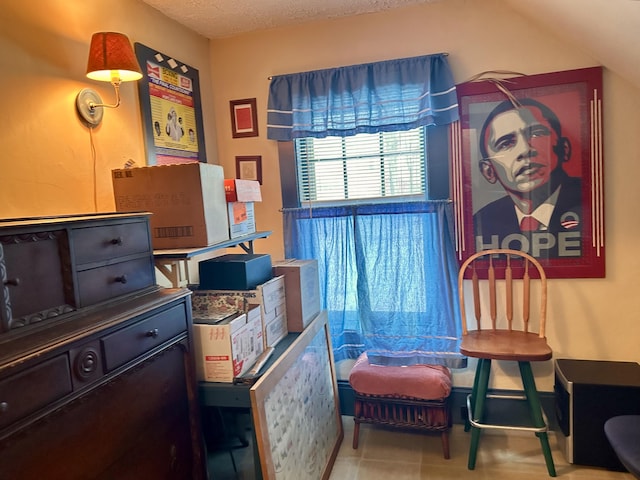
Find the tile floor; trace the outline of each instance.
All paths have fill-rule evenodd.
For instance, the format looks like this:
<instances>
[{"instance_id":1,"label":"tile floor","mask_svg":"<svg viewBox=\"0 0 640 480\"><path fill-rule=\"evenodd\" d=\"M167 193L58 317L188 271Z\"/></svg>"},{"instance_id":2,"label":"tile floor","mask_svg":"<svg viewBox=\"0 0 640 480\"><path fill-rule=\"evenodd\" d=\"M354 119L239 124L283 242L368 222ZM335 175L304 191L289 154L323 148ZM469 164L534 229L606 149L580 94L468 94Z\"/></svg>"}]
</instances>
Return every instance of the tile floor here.
<instances>
[{"instance_id":1,"label":"tile floor","mask_svg":"<svg viewBox=\"0 0 640 480\"><path fill-rule=\"evenodd\" d=\"M470 436L460 424L455 424L450 434L451 459L445 460L442 455L440 435L427 434L393 430L362 424L358 450L352 449L353 417L343 416L344 438L330 476L330 480L431 480L454 479L489 480L532 480L549 479L537 438L532 434L520 432L483 432L478 453L476 469L472 471L467 470L467 459ZM251 448L233 449L238 472L233 472L228 451L210 455L210 468L211 480L249 480L255 478L251 461ZM558 478L569 480L634 480L630 474L568 464L558 446L553 432L550 437Z\"/></svg>"}]
</instances>

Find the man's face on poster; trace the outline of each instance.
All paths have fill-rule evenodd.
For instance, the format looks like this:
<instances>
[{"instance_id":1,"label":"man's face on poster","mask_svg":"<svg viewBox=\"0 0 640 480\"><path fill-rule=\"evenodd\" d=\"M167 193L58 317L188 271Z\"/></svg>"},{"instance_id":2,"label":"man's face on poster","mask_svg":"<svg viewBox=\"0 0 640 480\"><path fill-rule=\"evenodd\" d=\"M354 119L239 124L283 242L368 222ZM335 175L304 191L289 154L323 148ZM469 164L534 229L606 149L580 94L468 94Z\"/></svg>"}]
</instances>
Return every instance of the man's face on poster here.
<instances>
[{"instance_id":1,"label":"man's face on poster","mask_svg":"<svg viewBox=\"0 0 640 480\"><path fill-rule=\"evenodd\" d=\"M525 194L549 182L551 174L558 166L558 157L554 150L558 142L558 137L548 121L536 107L526 106L500 113L493 120L484 139L489 158L482 159L480 163L480 170L485 179L491 183L499 182L508 191L520 195Z\"/></svg>"}]
</instances>

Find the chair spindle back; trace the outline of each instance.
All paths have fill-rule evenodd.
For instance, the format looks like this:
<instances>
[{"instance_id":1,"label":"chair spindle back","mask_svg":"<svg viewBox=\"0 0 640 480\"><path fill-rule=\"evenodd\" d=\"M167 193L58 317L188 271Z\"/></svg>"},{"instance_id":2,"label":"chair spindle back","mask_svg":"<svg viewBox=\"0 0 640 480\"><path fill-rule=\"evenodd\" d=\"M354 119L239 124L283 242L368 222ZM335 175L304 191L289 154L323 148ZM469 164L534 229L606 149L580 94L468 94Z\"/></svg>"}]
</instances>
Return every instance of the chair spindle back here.
<instances>
[{"instance_id":1,"label":"chair spindle back","mask_svg":"<svg viewBox=\"0 0 640 480\"><path fill-rule=\"evenodd\" d=\"M471 276L475 323L477 330L482 330L482 311L479 270L486 270L487 285L489 297L489 310L491 329L496 330L498 323L498 300L497 289L498 279L504 279L504 286L505 296L504 300L505 316L508 331L514 329L514 280L522 280L522 331L529 332L531 312L531 292L532 280L530 272L530 265L537 270L540 286L539 337L545 337L547 291L546 276L542 267L537 260L525 252L508 249L491 249L476 253L467 259L461 266L458 279L463 336L468 333L465 308L463 282L467 269L471 269Z\"/></svg>"}]
</instances>

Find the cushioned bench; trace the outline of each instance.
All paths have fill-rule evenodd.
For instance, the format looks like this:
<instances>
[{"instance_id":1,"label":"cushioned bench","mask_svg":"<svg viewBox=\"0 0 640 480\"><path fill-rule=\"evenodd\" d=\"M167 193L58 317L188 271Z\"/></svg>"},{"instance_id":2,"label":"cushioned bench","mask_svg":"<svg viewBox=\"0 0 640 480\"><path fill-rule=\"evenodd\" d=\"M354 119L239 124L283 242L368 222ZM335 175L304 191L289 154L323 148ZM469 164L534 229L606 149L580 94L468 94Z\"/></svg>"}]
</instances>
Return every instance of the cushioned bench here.
<instances>
[{"instance_id":1,"label":"cushioned bench","mask_svg":"<svg viewBox=\"0 0 640 480\"><path fill-rule=\"evenodd\" d=\"M364 352L357 360L349 375L349 381L355 393L353 449L357 449L360 423L378 424L393 427L432 431L441 433L443 453L446 459L450 458L448 433L451 426L451 419L449 397L452 386L451 371L446 367L438 365L417 365L405 367L372 365Z\"/></svg>"},{"instance_id":2,"label":"cushioned bench","mask_svg":"<svg viewBox=\"0 0 640 480\"><path fill-rule=\"evenodd\" d=\"M625 468L638 479L640 479L640 415L622 415L611 418L605 422L604 426L605 434L614 451Z\"/></svg>"}]
</instances>

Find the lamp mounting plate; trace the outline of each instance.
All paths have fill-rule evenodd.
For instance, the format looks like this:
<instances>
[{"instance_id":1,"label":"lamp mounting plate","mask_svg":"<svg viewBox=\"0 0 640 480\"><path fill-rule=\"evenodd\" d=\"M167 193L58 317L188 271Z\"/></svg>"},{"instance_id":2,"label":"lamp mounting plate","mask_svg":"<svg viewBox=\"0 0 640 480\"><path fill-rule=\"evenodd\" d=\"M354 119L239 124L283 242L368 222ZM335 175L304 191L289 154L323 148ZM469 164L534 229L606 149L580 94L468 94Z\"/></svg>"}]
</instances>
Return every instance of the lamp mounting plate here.
<instances>
[{"instance_id":1,"label":"lamp mounting plate","mask_svg":"<svg viewBox=\"0 0 640 480\"><path fill-rule=\"evenodd\" d=\"M83 88L78 94L76 100L76 107L79 114L86 123L89 128L93 128L101 123L103 116L103 106L96 106L92 107L92 105L98 105L103 103L101 98L95 90L88 88Z\"/></svg>"}]
</instances>

